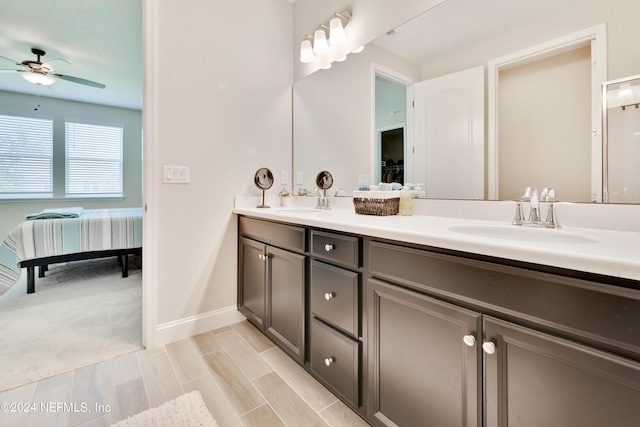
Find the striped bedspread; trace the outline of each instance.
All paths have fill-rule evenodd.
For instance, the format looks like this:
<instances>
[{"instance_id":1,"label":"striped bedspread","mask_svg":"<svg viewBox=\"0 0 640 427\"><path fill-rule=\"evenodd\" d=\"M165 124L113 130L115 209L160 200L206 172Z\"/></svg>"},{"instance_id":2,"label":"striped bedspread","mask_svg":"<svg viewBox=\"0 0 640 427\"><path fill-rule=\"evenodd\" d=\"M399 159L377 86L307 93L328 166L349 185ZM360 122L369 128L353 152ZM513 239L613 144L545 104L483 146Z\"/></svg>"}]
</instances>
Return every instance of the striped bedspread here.
<instances>
[{"instance_id":1,"label":"striped bedspread","mask_svg":"<svg viewBox=\"0 0 640 427\"><path fill-rule=\"evenodd\" d=\"M116 208L112 209L93 209L85 210L78 218L44 219L25 221L15 228L4 240L0 246L0 295L4 294L18 279L21 273L19 263L26 260L84 252L118 249L137 248L142 247L142 208Z\"/></svg>"}]
</instances>

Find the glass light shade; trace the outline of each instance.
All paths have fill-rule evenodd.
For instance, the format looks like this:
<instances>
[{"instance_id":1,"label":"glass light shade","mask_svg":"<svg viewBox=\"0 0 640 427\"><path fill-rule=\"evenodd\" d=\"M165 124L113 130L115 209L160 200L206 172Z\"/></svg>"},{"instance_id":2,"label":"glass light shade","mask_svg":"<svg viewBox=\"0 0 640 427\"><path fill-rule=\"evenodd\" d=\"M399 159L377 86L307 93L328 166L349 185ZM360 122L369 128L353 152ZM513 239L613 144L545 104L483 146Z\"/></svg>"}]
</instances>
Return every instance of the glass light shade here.
<instances>
[{"instance_id":1,"label":"glass light shade","mask_svg":"<svg viewBox=\"0 0 640 427\"><path fill-rule=\"evenodd\" d=\"M308 40L303 40L301 43L300 57L300 61L303 63L308 63L312 62L315 58L312 47L311 42Z\"/></svg>"},{"instance_id":2,"label":"glass light shade","mask_svg":"<svg viewBox=\"0 0 640 427\"><path fill-rule=\"evenodd\" d=\"M321 29L315 30L314 37L313 50L315 54L323 54L328 52L328 45L325 31Z\"/></svg>"},{"instance_id":3,"label":"glass light shade","mask_svg":"<svg viewBox=\"0 0 640 427\"><path fill-rule=\"evenodd\" d=\"M352 51L352 53L359 53L363 51L365 47L364 46L364 45L361 46Z\"/></svg>"},{"instance_id":4,"label":"glass light shade","mask_svg":"<svg viewBox=\"0 0 640 427\"><path fill-rule=\"evenodd\" d=\"M343 44L346 40L346 35L342 23L341 19L338 16L330 20L330 40L331 44L336 45Z\"/></svg>"},{"instance_id":5,"label":"glass light shade","mask_svg":"<svg viewBox=\"0 0 640 427\"><path fill-rule=\"evenodd\" d=\"M54 78L44 74L29 72L25 72L21 74L25 79L31 83L38 85L42 85L45 86L53 84L56 80Z\"/></svg>"},{"instance_id":6,"label":"glass light shade","mask_svg":"<svg viewBox=\"0 0 640 427\"><path fill-rule=\"evenodd\" d=\"M633 94L630 83L622 83L618 92L618 98L630 97Z\"/></svg>"},{"instance_id":7,"label":"glass light shade","mask_svg":"<svg viewBox=\"0 0 640 427\"><path fill-rule=\"evenodd\" d=\"M332 65L331 63L328 64L322 67L323 70L326 70L331 69Z\"/></svg>"},{"instance_id":8,"label":"glass light shade","mask_svg":"<svg viewBox=\"0 0 640 427\"><path fill-rule=\"evenodd\" d=\"M342 62L346 60L347 58L346 54L345 56L343 56L339 58L336 59L336 62Z\"/></svg>"}]
</instances>

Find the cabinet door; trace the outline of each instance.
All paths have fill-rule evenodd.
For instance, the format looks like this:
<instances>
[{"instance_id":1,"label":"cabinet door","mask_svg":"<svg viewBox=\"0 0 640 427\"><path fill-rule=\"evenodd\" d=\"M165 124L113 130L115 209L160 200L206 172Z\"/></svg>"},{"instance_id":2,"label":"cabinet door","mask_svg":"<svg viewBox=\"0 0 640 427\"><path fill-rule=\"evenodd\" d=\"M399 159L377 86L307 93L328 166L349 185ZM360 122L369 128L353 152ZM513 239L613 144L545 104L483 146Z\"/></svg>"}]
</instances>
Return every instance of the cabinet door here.
<instances>
[{"instance_id":1,"label":"cabinet door","mask_svg":"<svg viewBox=\"0 0 640 427\"><path fill-rule=\"evenodd\" d=\"M369 418L379 425L417 426L424 427L455 427L480 425L478 390L480 386L479 347L474 341L478 334L480 314L454 306L402 288L374 280L369 280L367 285L368 343Z\"/></svg>"},{"instance_id":2,"label":"cabinet door","mask_svg":"<svg viewBox=\"0 0 640 427\"><path fill-rule=\"evenodd\" d=\"M239 284L238 291L239 311L258 327L262 329L265 312L265 277L266 268L265 245L250 239L239 238Z\"/></svg>"},{"instance_id":3,"label":"cabinet door","mask_svg":"<svg viewBox=\"0 0 640 427\"><path fill-rule=\"evenodd\" d=\"M305 296L304 292L305 276L305 256L267 246L268 263L267 284L267 321L266 328L267 334L279 344L288 353L294 358L300 361L304 361L304 318Z\"/></svg>"},{"instance_id":4,"label":"cabinet door","mask_svg":"<svg viewBox=\"0 0 640 427\"><path fill-rule=\"evenodd\" d=\"M495 347L493 354L484 354L486 377L486 426L496 426L578 426L582 427L597 426L638 426L638 405L640 401L640 363L499 320L487 317L484 321L485 342L491 342Z\"/></svg>"}]
</instances>

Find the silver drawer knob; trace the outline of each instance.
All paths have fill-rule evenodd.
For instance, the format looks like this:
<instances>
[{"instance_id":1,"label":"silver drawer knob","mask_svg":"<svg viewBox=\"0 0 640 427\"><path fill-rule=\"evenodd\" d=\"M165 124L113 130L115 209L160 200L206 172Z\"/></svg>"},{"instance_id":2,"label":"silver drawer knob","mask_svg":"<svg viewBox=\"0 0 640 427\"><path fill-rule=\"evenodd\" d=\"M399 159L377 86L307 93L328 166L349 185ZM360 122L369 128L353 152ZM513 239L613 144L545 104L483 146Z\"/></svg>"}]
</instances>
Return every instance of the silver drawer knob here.
<instances>
[{"instance_id":1,"label":"silver drawer knob","mask_svg":"<svg viewBox=\"0 0 640 427\"><path fill-rule=\"evenodd\" d=\"M496 350L496 345L492 342L488 341L483 343L482 347L485 353L489 354L490 355L494 354Z\"/></svg>"},{"instance_id":2,"label":"silver drawer knob","mask_svg":"<svg viewBox=\"0 0 640 427\"><path fill-rule=\"evenodd\" d=\"M476 340L474 336L472 335L465 335L463 338L463 340L464 344L470 347L473 347L475 344Z\"/></svg>"},{"instance_id":3,"label":"silver drawer knob","mask_svg":"<svg viewBox=\"0 0 640 427\"><path fill-rule=\"evenodd\" d=\"M332 244L327 243L324 247L326 252L329 252L335 249L334 245Z\"/></svg>"},{"instance_id":4,"label":"silver drawer knob","mask_svg":"<svg viewBox=\"0 0 640 427\"><path fill-rule=\"evenodd\" d=\"M324 297L327 302L328 301L335 297L335 294L332 292L328 292L324 294Z\"/></svg>"},{"instance_id":5,"label":"silver drawer knob","mask_svg":"<svg viewBox=\"0 0 640 427\"><path fill-rule=\"evenodd\" d=\"M325 358L324 362L327 367L331 366L335 361L335 358L332 356L328 358Z\"/></svg>"}]
</instances>

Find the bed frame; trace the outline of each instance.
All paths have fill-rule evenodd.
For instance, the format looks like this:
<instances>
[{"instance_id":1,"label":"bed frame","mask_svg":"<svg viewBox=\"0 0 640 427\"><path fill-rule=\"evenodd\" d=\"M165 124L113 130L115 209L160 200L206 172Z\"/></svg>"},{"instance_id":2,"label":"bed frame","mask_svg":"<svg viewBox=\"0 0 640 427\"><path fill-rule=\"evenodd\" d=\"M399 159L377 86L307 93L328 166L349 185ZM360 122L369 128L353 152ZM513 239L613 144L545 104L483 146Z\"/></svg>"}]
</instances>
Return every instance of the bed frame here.
<instances>
[{"instance_id":1,"label":"bed frame","mask_svg":"<svg viewBox=\"0 0 640 427\"><path fill-rule=\"evenodd\" d=\"M65 262L102 258L116 256L122 268L122 278L128 277L128 255L141 255L143 248L138 248L116 249L85 252L53 256L22 261L19 264L20 268L27 268L27 293L35 293L35 267L39 267L39 277L45 277L45 273L48 269L48 265Z\"/></svg>"}]
</instances>

